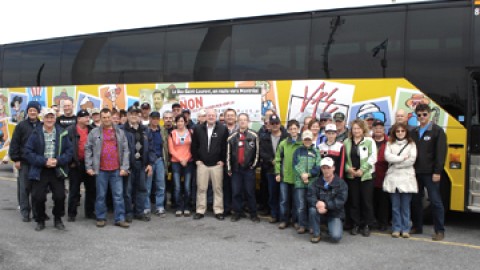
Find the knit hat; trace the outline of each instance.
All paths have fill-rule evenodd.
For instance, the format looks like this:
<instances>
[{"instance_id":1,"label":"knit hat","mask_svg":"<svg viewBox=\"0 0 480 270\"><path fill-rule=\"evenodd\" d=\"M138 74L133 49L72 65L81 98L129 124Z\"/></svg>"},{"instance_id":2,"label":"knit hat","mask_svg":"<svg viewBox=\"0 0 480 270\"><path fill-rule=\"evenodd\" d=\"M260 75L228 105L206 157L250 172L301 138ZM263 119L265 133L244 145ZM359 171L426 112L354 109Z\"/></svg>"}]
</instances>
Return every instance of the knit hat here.
<instances>
[{"instance_id":1,"label":"knit hat","mask_svg":"<svg viewBox=\"0 0 480 270\"><path fill-rule=\"evenodd\" d=\"M35 101L30 101L27 106L27 113L29 109L32 108L36 109L39 114L41 111L41 104L39 102Z\"/></svg>"}]
</instances>

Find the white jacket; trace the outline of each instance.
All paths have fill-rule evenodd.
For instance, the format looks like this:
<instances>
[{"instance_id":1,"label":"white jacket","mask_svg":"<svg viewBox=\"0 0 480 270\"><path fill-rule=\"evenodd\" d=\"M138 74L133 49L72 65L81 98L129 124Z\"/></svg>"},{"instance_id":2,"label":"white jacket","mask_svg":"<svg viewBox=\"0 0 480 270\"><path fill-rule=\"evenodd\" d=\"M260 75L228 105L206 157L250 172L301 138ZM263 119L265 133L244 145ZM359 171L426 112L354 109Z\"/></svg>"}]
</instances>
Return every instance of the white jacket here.
<instances>
[{"instance_id":1,"label":"white jacket","mask_svg":"<svg viewBox=\"0 0 480 270\"><path fill-rule=\"evenodd\" d=\"M393 193L397 192L404 193L418 193L418 188L415 174L414 165L417 155L417 150L414 141L407 145L400 155L398 154L408 141L406 140L398 141L398 140L393 143L388 142L385 149L385 158L389 165L383 184L383 190L389 193ZM409 157L406 160L405 157Z\"/></svg>"}]
</instances>

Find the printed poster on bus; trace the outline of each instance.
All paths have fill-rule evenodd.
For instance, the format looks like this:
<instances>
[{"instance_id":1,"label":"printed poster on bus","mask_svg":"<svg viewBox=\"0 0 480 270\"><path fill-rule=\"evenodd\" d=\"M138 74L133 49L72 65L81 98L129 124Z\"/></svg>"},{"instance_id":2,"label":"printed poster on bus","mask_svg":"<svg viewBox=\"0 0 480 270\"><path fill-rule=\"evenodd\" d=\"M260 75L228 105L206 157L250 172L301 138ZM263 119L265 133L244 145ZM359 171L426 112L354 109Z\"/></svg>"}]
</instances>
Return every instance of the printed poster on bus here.
<instances>
[{"instance_id":1,"label":"printed poster on bus","mask_svg":"<svg viewBox=\"0 0 480 270\"><path fill-rule=\"evenodd\" d=\"M310 80L308 81L292 81L287 118L289 120L294 119L302 123L303 123L305 117L314 117L320 120L320 114L323 112L328 112L332 114L339 112L344 113L348 119L349 107L352 102L355 86L351 85L328 81L318 80Z\"/></svg>"},{"instance_id":2,"label":"printed poster on bus","mask_svg":"<svg viewBox=\"0 0 480 270\"><path fill-rule=\"evenodd\" d=\"M248 113L251 122L261 121L261 88L177 88L170 91L172 95L177 96L177 100L184 109L189 109L191 112L191 117L195 122L200 109L216 109L217 113L223 113L226 109L231 108L237 111L237 114L242 113Z\"/></svg>"},{"instance_id":3,"label":"printed poster on bus","mask_svg":"<svg viewBox=\"0 0 480 270\"><path fill-rule=\"evenodd\" d=\"M3 88L5 89L0 89L0 120L7 118L8 118L9 114L8 94L9 92L7 88Z\"/></svg>"}]
</instances>

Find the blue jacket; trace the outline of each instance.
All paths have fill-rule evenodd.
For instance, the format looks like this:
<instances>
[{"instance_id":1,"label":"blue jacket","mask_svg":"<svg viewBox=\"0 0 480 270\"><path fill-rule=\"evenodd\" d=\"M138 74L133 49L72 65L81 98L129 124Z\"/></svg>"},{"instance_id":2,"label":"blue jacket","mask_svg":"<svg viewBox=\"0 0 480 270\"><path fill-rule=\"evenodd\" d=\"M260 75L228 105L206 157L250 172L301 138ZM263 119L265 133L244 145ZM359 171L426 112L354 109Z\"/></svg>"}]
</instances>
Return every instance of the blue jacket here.
<instances>
[{"instance_id":1,"label":"blue jacket","mask_svg":"<svg viewBox=\"0 0 480 270\"><path fill-rule=\"evenodd\" d=\"M143 125L139 125L139 129L142 129L143 139L143 153L141 153L142 157L142 165L146 167L146 166L155 164L156 159L156 155L155 150L153 146L153 137L149 129ZM135 156L136 151L135 146L135 135L129 131L131 129L126 125L129 125L128 122L119 127L123 130L127 139L130 156L130 168L131 170L136 161Z\"/></svg>"},{"instance_id":2,"label":"blue jacket","mask_svg":"<svg viewBox=\"0 0 480 270\"><path fill-rule=\"evenodd\" d=\"M24 158L30 166L30 169L28 175L28 179L31 180L39 181L41 173L47 162L47 158L44 157L45 146L45 142L43 130L43 124L36 127L30 136L25 146L24 154ZM66 178L68 175L68 165L71 161L73 156L73 146L68 136L68 132L62 129L59 125L55 125L56 132L54 157L57 159L57 175Z\"/></svg>"}]
</instances>

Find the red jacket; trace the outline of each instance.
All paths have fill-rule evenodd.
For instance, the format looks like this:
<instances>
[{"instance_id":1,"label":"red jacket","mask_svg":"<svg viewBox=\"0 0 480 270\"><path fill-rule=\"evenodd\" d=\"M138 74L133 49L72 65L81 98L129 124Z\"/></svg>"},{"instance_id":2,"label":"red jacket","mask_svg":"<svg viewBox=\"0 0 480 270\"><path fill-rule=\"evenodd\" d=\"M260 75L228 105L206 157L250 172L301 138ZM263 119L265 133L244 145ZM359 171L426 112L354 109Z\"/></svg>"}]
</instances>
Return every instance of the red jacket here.
<instances>
[{"instance_id":1,"label":"red jacket","mask_svg":"<svg viewBox=\"0 0 480 270\"><path fill-rule=\"evenodd\" d=\"M380 147L377 147L377 161L375 165L375 172L374 187L377 188L383 188L383 183L386 173L388 169L388 163L385 159L384 152L385 154L386 143L388 142L388 138L386 134L384 140L381 144Z\"/></svg>"}]
</instances>

